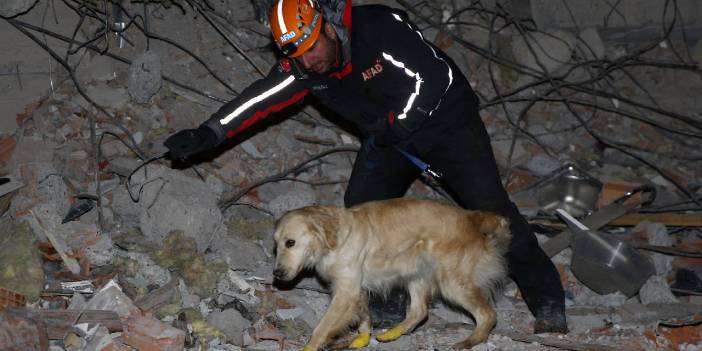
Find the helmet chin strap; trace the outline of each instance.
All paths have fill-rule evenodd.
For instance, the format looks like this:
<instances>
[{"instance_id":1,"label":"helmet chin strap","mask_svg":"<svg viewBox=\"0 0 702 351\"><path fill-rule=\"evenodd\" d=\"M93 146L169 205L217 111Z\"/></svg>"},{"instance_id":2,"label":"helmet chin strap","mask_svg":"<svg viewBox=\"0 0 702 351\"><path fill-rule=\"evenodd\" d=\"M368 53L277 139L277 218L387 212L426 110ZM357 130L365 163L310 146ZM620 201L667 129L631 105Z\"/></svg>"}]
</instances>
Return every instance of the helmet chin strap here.
<instances>
[{"instance_id":1,"label":"helmet chin strap","mask_svg":"<svg viewBox=\"0 0 702 351\"><path fill-rule=\"evenodd\" d=\"M335 36L334 44L335 46L335 66L339 66L340 64L341 59L340 54L340 47L341 45L338 36Z\"/></svg>"}]
</instances>

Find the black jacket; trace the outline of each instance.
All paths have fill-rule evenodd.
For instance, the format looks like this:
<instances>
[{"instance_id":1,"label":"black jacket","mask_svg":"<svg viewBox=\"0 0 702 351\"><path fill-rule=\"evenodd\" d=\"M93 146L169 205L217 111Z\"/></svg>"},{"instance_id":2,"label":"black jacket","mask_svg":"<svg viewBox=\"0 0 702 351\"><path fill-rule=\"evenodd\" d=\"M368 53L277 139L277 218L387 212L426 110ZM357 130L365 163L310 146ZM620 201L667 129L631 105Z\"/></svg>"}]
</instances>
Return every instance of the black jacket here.
<instances>
[{"instance_id":1,"label":"black jacket","mask_svg":"<svg viewBox=\"0 0 702 351\"><path fill-rule=\"evenodd\" d=\"M350 27L351 47L351 57L349 62L326 75L308 74L294 60L282 59L275 65L267 76L253 83L236 98L223 106L204 124L214 130L219 142L240 132L259 120L300 100L308 94L316 95L323 104L355 124L363 134L369 135L389 127L401 139L434 137L462 118L468 118L466 108L474 110L478 102L466 79L447 55L424 38L416 26L408 20L406 13L381 5L353 6L351 18L354 25Z\"/></svg>"}]
</instances>

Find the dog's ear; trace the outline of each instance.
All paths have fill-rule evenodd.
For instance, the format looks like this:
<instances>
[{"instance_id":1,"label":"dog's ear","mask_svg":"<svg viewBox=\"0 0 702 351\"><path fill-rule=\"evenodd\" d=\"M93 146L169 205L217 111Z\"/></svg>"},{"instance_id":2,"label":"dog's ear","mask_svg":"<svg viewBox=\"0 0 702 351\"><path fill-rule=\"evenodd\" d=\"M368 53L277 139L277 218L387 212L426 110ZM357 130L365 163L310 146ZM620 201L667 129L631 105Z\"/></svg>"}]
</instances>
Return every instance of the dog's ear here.
<instances>
[{"instance_id":1,"label":"dog's ear","mask_svg":"<svg viewBox=\"0 0 702 351\"><path fill-rule=\"evenodd\" d=\"M318 235L326 248L332 251L337 245L337 233L339 229L339 209L332 206L311 206L306 209L310 220L308 223L312 226L311 231Z\"/></svg>"}]
</instances>

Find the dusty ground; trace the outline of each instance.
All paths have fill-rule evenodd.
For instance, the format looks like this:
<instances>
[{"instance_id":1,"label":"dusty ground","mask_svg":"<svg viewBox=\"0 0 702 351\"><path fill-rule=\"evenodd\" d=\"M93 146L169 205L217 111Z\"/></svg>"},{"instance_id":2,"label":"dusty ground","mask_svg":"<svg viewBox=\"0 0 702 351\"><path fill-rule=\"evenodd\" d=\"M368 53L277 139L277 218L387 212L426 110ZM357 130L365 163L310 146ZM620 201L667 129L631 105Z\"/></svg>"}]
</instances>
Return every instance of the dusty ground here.
<instances>
[{"instance_id":1,"label":"dusty ground","mask_svg":"<svg viewBox=\"0 0 702 351\"><path fill-rule=\"evenodd\" d=\"M85 48L67 56L74 76L63 71L41 97L24 106L16 118L17 129L4 133L0 142L2 170L20 188L3 192L3 232L0 243L0 287L21 293L28 301L17 304L43 310L114 310L125 332L97 328L86 334L73 330L51 341L51 350L96 350L140 348L136 331L143 331L146 340L179 343L192 350L259 350L300 349L328 304L328 290L311 276L288 288L272 283L273 246L271 236L275 219L286 210L315 203L340 205L358 144L352 130L334 123L339 119L308 105L269 118L242 137L189 165L175 165L161 157L163 140L178 129L195 127L257 77L276 59L264 26L257 22L250 1L215 1L210 8L148 6L148 37L139 18L125 33L127 41L121 49L115 32L101 33L101 23L88 15L76 32L76 40L107 38L93 43L113 57ZM618 293L600 295L581 283L571 270L571 248L553 253L567 293L569 335L531 335L533 320L513 283L508 283L496 303L500 320L489 341L475 350L660 350L698 350L702 344L700 258L701 239L699 202L702 168L698 139L702 136L700 46L674 39L619 42L570 29L532 28L528 21L509 22L522 14L511 2L495 12L471 2L454 4L409 7L428 37L452 55L481 97L483 119L489 131L505 185L524 214L534 224L544 245L566 226L542 207L538 193L564 164L570 163L603 184L594 211L636 186L648 183L658 190L654 202L601 228L607 235L632 243L667 246L673 254L647 252L655 266L655 273L632 298ZM471 319L436 302L427 321L413 333L389 344L371 343L369 350L445 350L469 333ZM66 4L40 1L29 13L3 21L3 25L43 24L36 11ZM535 69L535 59L523 48L530 39L544 48L550 80ZM48 33L29 31L46 42L63 58L67 49ZM407 196L442 198L419 180ZM83 292L45 286L87 280L93 287ZM429 23L445 20L466 7L453 25L438 30ZM128 15L142 14L143 5L127 5ZM70 30L79 24L77 17L61 17ZM494 34L485 30L496 14ZM137 327L150 320L158 330ZM61 223L68 213L76 213L76 220ZM499 59L491 59L480 50L492 50ZM591 51L580 50L586 37ZM137 71L143 62L151 71Z\"/></svg>"}]
</instances>

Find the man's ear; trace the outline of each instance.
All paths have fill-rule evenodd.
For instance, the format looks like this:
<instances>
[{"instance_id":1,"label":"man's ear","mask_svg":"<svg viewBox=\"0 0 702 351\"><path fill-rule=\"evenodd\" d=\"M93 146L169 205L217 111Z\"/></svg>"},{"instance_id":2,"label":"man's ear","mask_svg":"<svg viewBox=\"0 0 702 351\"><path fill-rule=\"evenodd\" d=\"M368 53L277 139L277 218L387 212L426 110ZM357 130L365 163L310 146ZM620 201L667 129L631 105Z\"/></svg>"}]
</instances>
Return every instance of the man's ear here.
<instances>
[{"instance_id":1,"label":"man's ear","mask_svg":"<svg viewBox=\"0 0 702 351\"><path fill-rule=\"evenodd\" d=\"M327 37L333 40L337 39L336 38L336 32L334 28L329 22L325 22L324 30Z\"/></svg>"}]
</instances>

